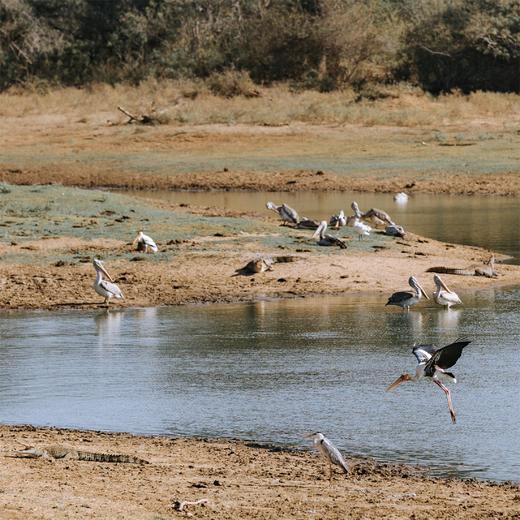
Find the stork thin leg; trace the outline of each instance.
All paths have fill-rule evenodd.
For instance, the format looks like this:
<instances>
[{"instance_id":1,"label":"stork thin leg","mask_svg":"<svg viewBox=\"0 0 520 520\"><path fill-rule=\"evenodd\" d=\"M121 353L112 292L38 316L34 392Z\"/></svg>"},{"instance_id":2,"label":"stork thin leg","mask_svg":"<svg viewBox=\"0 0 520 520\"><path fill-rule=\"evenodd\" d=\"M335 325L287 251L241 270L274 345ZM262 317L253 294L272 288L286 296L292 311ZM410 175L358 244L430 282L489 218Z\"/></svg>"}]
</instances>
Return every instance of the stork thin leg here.
<instances>
[{"instance_id":1,"label":"stork thin leg","mask_svg":"<svg viewBox=\"0 0 520 520\"><path fill-rule=\"evenodd\" d=\"M446 396L448 404L448 406L451 418L453 423L456 423L456 415L454 410L453 407L451 399L451 393L449 389L443 384L439 381L434 379L434 383L441 388L444 392Z\"/></svg>"}]
</instances>

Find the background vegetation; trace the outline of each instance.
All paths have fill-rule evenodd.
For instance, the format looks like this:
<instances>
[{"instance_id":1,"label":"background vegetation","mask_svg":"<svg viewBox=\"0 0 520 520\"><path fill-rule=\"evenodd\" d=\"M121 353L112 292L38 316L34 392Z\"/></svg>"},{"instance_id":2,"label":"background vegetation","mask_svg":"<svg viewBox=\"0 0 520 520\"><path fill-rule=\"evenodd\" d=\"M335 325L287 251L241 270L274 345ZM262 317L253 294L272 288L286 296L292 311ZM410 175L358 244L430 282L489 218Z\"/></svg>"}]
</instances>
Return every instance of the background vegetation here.
<instances>
[{"instance_id":1,"label":"background vegetation","mask_svg":"<svg viewBox=\"0 0 520 520\"><path fill-rule=\"evenodd\" d=\"M151 78L203 80L214 94L228 96L243 94L252 98L258 94L255 86L284 81L294 90L313 89L323 91L353 88L367 98L384 96L384 85L406 81L434 93L457 90L466 93L477 90L520 92L520 0L0 0L0 90L29 83L39 85L83 86L94 82L138 84Z\"/></svg>"}]
</instances>

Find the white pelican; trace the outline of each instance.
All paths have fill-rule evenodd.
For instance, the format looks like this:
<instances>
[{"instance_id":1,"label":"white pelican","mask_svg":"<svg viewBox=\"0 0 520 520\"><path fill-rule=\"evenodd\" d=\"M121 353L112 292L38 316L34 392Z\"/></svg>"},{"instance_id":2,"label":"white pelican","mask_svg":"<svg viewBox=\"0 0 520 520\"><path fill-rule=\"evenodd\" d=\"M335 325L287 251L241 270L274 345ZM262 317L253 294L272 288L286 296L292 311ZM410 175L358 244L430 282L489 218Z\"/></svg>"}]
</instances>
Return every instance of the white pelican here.
<instances>
[{"instance_id":1,"label":"white pelican","mask_svg":"<svg viewBox=\"0 0 520 520\"><path fill-rule=\"evenodd\" d=\"M412 351L418 361L415 376L404 373L390 385L385 390L390 391L404 381L417 381L424 377L429 377L438 386L443 390L447 398L448 406L452 422L456 423L456 416L452 405L450 390L442 383L447 382L456 383L456 379L453 373L447 371L450 367L454 366L461 355L463 350L471 341L456 340L458 341L438 349L435 345L415 345Z\"/></svg>"},{"instance_id":2,"label":"white pelican","mask_svg":"<svg viewBox=\"0 0 520 520\"><path fill-rule=\"evenodd\" d=\"M436 290L433 295L436 303L443 306L447 306L448 310L452 305L462 304L462 302L457 294L449 289L439 276L435 274L433 278L436 286Z\"/></svg>"},{"instance_id":3,"label":"white pelican","mask_svg":"<svg viewBox=\"0 0 520 520\"><path fill-rule=\"evenodd\" d=\"M319 238L318 245L325 246L338 246L343 249L347 249L347 244L342 240L326 233L327 225L327 221L321 221L321 222L318 228L312 236L312 238Z\"/></svg>"},{"instance_id":4,"label":"white pelican","mask_svg":"<svg viewBox=\"0 0 520 520\"><path fill-rule=\"evenodd\" d=\"M370 226L364 223L360 220L356 219L353 226L360 239L361 240L363 236L369 236L372 229Z\"/></svg>"},{"instance_id":5,"label":"white pelican","mask_svg":"<svg viewBox=\"0 0 520 520\"><path fill-rule=\"evenodd\" d=\"M343 210L339 210L341 211L337 214L333 215L330 219L329 224L337 229L341 226L346 226L347 222L347 220L345 214Z\"/></svg>"},{"instance_id":6,"label":"white pelican","mask_svg":"<svg viewBox=\"0 0 520 520\"><path fill-rule=\"evenodd\" d=\"M282 220L284 225L287 221L293 224L298 224L299 219L298 214L295 210L284 203L279 206L270 201L265 204L267 208L274 211L278 213Z\"/></svg>"},{"instance_id":7,"label":"white pelican","mask_svg":"<svg viewBox=\"0 0 520 520\"><path fill-rule=\"evenodd\" d=\"M415 304L419 302L422 294L426 299L430 299L415 277L411 276L408 281L409 285L414 289L414 292L406 291L395 292L390 296L386 305L394 305L399 306L408 311L410 306Z\"/></svg>"},{"instance_id":8,"label":"white pelican","mask_svg":"<svg viewBox=\"0 0 520 520\"><path fill-rule=\"evenodd\" d=\"M409 196L404 192L400 192L395 195L394 194L393 200L398 204L406 204L408 201Z\"/></svg>"},{"instance_id":9,"label":"white pelican","mask_svg":"<svg viewBox=\"0 0 520 520\"><path fill-rule=\"evenodd\" d=\"M111 298L122 299L124 298L123 294L119 287L113 281L113 280L105 268L103 262L95 257L93 260L93 265L96 271L96 279L93 285L94 290L100 295L104 297L105 299L104 303L108 306ZM103 279L103 274L107 277L109 281Z\"/></svg>"},{"instance_id":10,"label":"white pelican","mask_svg":"<svg viewBox=\"0 0 520 520\"><path fill-rule=\"evenodd\" d=\"M154 253L158 252L158 248L154 240L149 236L143 233L141 229L131 245L135 245L137 242L137 247L138 251L143 251L146 253L150 251Z\"/></svg>"},{"instance_id":11,"label":"white pelican","mask_svg":"<svg viewBox=\"0 0 520 520\"><path fill-rule=\"evenodd\" d=\"M305 435L308 438L312 438L314 446L320 453L323 458L329 462L329 480L332 480L333 471L332 464L340 466L344 473L348 475L348 467L340 451L333 445L331 441L324 436L321 432L316 432Z\"/></svg>"}]
</instances>

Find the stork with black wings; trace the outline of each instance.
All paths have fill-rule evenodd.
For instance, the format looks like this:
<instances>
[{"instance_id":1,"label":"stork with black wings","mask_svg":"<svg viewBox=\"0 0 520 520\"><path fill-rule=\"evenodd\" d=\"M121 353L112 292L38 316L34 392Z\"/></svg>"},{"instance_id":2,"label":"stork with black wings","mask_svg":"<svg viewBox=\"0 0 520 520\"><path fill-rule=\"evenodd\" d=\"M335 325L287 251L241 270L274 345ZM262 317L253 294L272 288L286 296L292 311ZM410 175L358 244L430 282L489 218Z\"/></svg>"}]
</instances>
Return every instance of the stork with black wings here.
<instances>
[{"instance_id":1,"label":"stork with black wings","mask_svg":"<svg viewBox=\"0 0 520 520\"><path fill-rule=\"evenodd\" d=\"M452 405L450 389L443 383L451 382L456 383L456 379L454 374L447 370L455 365L462 354L464 348L472 342L460 339L455 342L438 349L435 345L417 345L411 350L418 362L414 376L404 373L386 388L388 392L403 382L408 381L417 381L424 377L429 377L438 386L443 390L446 396L451 417L453 423L456 423L456 415Z\"/></svg>"}]
</instances>

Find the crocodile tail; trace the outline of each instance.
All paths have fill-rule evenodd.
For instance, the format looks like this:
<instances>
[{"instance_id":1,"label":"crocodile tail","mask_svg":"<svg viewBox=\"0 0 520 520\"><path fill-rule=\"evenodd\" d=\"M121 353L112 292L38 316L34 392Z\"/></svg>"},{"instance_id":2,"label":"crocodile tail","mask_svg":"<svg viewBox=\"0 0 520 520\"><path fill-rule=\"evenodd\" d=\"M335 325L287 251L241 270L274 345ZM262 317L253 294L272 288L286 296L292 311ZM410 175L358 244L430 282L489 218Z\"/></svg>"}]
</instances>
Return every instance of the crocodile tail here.
<instances>
[{"instance_id":1,"label":"crocodile tail","mask_svg":"<svg viewBox=\"0 0 520 520\"><path fill-rule=\"evenodd\" d=\"M436 267L432 267L426 270L426 272L432 272L442 274L468 275L474 274L464 269L455 268L451 268L442 266L438 266Z\"/></svg>"},{"instance_id":2,"label":"crocodile tail","mask_svg":"<svg viewBox=\"0 0 520 520\"><path fill-rule=\"evenodd\" d=\"M143 459L129 455L121 454L96 453L92 452L78 452L78 459L84 461L104 462L113 463L125 463L144 464L148 464L149 462Z\"/></svg>"}]
</instances>

